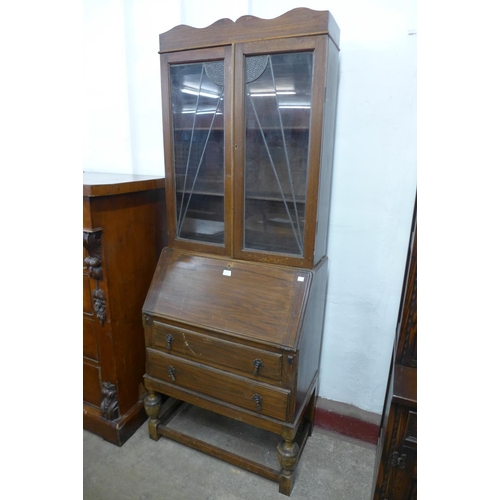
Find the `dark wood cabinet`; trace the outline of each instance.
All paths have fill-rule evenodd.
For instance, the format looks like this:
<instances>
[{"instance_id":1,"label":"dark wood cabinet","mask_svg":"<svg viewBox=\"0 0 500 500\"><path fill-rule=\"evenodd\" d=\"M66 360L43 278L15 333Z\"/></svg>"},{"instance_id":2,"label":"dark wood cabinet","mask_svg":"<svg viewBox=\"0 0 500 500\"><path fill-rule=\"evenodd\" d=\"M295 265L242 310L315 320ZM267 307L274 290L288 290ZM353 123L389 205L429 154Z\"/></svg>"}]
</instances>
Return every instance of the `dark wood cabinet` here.
<instances>
[{"instance_id":1,"label":"dark wood cabinet","mask_svg":"<svg viewBox=\"0 0 500 500\"><path fill-rule=\"evenodd\" d=\"M386 397L381 423L376 462L373 493L374 500L416 500L417 496L417 235L416 206L413 220L400 308Z\"/></svg>"},{"instance_id":2,"label":"dark wood cabinet","mask_svg":"<svg viewBox=\"0 0 500 500\"><path fill-rule=\"evenodd\" d=\"M166 436L279 482L279 492L289 495L293 487L295 466L312 427L322 338L328 267L326 251L331 185L338 72L339 30L330 13L297 8L272 21L245 16L234 22L225 18L202 30L182 25L160 35L168 246L163 251L142 310L147 352L145 408L150 416L149 431L153 439ZM274 469L174 431L168 424L184 402L282 436ZM177 399L161 416L162 395Z\"/></svg>"},{"instance_id":3,"label":"dark wood cabinet","mask_svg":"<svg viewBox=\"0 0 500 500\"><path fill-rule=\"evenodd\" d=\"M95 173L84 173L83 178L83 426L87 429L118 445L122 445L147 418L142 402L145 392L143 385L145 358L144 336L141 319L141 309L161 250L166 243L164 177Z\"/></svg>"}]
</instances>

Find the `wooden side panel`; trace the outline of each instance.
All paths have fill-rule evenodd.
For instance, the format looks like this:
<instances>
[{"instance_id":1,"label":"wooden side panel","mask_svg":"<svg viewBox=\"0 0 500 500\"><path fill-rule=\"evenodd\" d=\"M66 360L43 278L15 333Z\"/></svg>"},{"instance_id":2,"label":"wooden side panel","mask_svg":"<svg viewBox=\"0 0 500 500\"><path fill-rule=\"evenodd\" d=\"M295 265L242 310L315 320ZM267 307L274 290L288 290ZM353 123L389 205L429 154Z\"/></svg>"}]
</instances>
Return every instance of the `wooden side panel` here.
<instances>
[{"instance_id":1,"label":"wooden side panel","mask_svg":"<svg viewBox=\"0 0 500 500\"><path fill-rule=\"evenodd\" d=\"M416 227L412 237L413 239L412 248L406 284L404 304L401 316L401 322L398 326L398 335L400 338L396 355L398 363L413 367L417 367L417 231Z\"/></svg>"},{"instance_id":2,"label":"wooden side panel","mask_svg":"<svg viewBox=\"0 0 500 500\"><path fill-rule=\"evenodd\" d=\"M84 314L83 319L83 356L91 359L98 362L98 351L96 331L96 327L95 322L93 316L88 316Z\"/></svg>"},{"instance_id":3,"label":"wooden side panel","mask_svg":"<svg viewBox=\"0 0 500 500\"><path fill-rule=\"evenodd\" d=\"M84 197L83 200L83 229L86 230L91 231L93 227L92 219L91 204L90 200L88 197Z\"/></svg>"},{"instance_id":4,"label":"wooden side panel","mask_svg":"<svg viewBox=\"0 0 500 500\"><path fill-rule=\"evenodd\" d=\"M314 276L310 293L298 348L298 368L297 389L295 411L297 415L309 397L308 391L311 387L311 384L318 373L319 368L323 330L324 316L326 301L326 296L328 263L326 256L317 266L314 271Z\"/></svg>"},{"instance_id":5,"label":"wooden side panel","mask_svg":"<svg viewBox=\"0 0 500 500\"><path fill-rule=\"evenodd\" d=\"M314 265L316 265L326 253L327 247L330 206L332 186L333 165L338 87L339 77L339 50L329 38L328 43L327 65L326 78L326 89L324 105L324 110L321 145L321 166L318 196L316 240L314 250Z\"/></svg>"},{"instance_id":6,"label":"wooden side panel","mask_svg":"<svg viewBox=\"0 0 500 500\"><path fill-rule=\"evenodd\" d=\"M104 282L100 282L100 288L105 292L106 302L106 322L102 325L96 326L100 350L100 357L103 381L110 382L117 386L120 415L123 415L136 405L141 395L145 363L145 346L141 312L150 282L153 276L159 254L158 244L162 241L158 236L164 229L159 226L158 215L164 211L164 189L157 189L148 191L133 192L121 195L95 197L94 206L94 218L99 220L103 228L102 245L102 254Z\"/></svg>"},{"instance_id":7,"label":"wooden side panel","mask_svg":"<svg viewBox=\"0 0 500 500\"><path fill-rule=\"evenodd\" d=\"M92 303L90 283L90 279L88 275L84 274L83 277L83 311L84 313L92 315Z\"/></svg>"},{"instance_id":8,"label":"wooden side panel","mask_svg":"<svg viewBox=\"0 0 500 500\"><path fill-rule=\"evenodd\" d=\"M96 407L100 407L102 398L101 395L100 372L99 367L94 364L83 361L83 401Z\"/></svg>"}]
</instances>

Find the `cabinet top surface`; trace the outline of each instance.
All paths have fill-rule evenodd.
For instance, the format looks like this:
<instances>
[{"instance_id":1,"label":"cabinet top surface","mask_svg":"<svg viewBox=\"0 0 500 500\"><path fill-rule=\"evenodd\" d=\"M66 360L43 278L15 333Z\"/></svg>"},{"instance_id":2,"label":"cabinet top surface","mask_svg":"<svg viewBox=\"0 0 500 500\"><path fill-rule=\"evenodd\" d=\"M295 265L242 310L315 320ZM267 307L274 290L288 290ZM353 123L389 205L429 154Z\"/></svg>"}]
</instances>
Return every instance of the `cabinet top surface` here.
<instances>
[{"instance_id":1,"label":"cabinet top surface","mask_svg":"<svg viewBox=\"0 0 500 500\"><path fill-rule=\"evenodd\" d=\"M295 348L313 275L313 271L300 269L238 261L227 258L211 257L168 249L164 249L161 257L143 309L145 313L199 328L213 330L231 335L291 348Z\"/></svg>"},{"instance_id":2,"label":"cabinet top surface","mask_svg":"<svg viewBox=\"0 0 500 500\"><path fill-rule=\"evenodd\" d=\"M163 188L165 180L163 176L153 175L122 174L116 173L83 172L83 196L85 197L114 195L148 190L153 189Z\"/></svg>"}]
</instances>

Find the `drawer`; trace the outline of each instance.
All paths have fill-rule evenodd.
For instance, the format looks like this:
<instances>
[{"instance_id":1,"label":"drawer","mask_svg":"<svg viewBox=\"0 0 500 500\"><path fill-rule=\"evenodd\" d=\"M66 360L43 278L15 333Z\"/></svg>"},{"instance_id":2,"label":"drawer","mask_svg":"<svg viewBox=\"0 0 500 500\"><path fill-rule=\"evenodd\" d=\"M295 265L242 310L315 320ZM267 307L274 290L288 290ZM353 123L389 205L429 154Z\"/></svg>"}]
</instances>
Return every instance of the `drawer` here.
<instances>
[{"instance_id":1,"label":"drawer","mask_svg":"<svg viewBox=\"0 0 500 500\"><path fill-rule=\"evenodd\" d=\"M282 355L275 353L253 348L182 329L159 323L153 322L153 347L169 350L171 354L194 360L198 362L258 380L280 382L282 378Z\"/></svg>"},{"instance_id":2,"label":"drawer","mask_svg":"<svg viewBox=\"0 0 500 500\"><path fill-rule=\"evenodd\" d=\"M148 374L171 385L194 392L202 396L206 396L227 403L264 415L281 420L286 420L290 391L224 372L211 367L205 366L151 349L147 349L148 361Z\"/></svg>"}]
</instances>

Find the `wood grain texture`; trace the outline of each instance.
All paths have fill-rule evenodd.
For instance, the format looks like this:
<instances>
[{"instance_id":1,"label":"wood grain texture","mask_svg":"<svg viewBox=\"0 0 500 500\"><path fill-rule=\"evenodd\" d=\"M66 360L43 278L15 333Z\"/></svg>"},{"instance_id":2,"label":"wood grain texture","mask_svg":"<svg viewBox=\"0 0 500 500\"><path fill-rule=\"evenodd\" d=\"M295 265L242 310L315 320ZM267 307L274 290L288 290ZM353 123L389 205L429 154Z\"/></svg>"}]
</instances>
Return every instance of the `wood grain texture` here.
<instances>
[{"instance_id":1,"label":"wood grain texture","mask_svg":"<svg viewBox=\"0 0 500 500\"><path fill-rule=\"evenodd\" d=\"M249 347L236 343L215 338L209 335L178 328L154 321L153 328L153 340L152 347L174 355L190 359L211 366L224 369L230 372L257 380L266 380L267 382L281 384L282 374L283 355ZM255 360L261 361L261 365L255 374Z\"/></svg>"},{"instance_id":2,"label":"wood grain texture","mask_svg":"<svg viewBox=\"0 0 500 500\"><path fill-rule=\"evenodd\" d=\"M238 406L257 413L282 420L286 418L289 399L289 391L230 374L225 372L162 353L148 348L148 372L151 376L182 389L187 389L212 398ZM261 410L257 410L257 403L252 399L256 393L262 398ZM169 372L168 367L173 367L173 379Z\"/></svg>"},{"instance_id":3,"label":"wood grain texture","mask_svg":"<svg viewBox=\"0 0 500 500\"><path fill-rule=\"evenodd\" d=\"M111 442L118 444L123 442L123 437L129 430L122 428L121 422L130 421L130 425L135 426L138 419L144 421L146 417L141 402L145 361L145 349L141 315L141 310L161 249L165 243L165 198L162 178L145 179L141 176L118 175L120 179L116 186L111 184L116 174L85 176L88 196L83 196L84 222L89 220L93 227L84 229L84 241L91 253L84 251L83 286L83 359L84 369L83 384L84 428L98 431L103 429L105 440L112 436ZM105 395L105 384L110 384L117 389L117 412L113 412L112 432L102 423L101 404ZM104 315L96 310L96 296L103 297ZM130 411L137 412L135 416L129 416Z\"/></svg>"},{"instance_id":4,"label":"wood grain texture","mask_svg":"<svg viewBox=\"0 0 500 500\"><path fill-rule=\"evenodd\" d=\"M337 103L338 89L340 73L339 53L331 40L328 41L326 80L326 87L328 90L325 94L323 119L321 133L321 141L320 145L321 149L321 167L319 176L317 208L317 224L314 249L314 265L316 265L327 252L328 234L332 186L333 169L335 138Z\"/></svg>"},{"instance_id":5,"label":"wood grain texture","mask_svg":"<svg viewBox=\"0 0 500 500\"><path fill-rule=\"evenodd\" d=\"M262 381L271 392L280 387L289 391L285 413L272 413L273 417L295 426L300 420L316 388L319 362L319 348L321 344L327 267L325 258L314 271L230 260L220 257L201 255L165 249L162 254L143 309L146 344L150 355L145 381L151 385L150 375L163 386L150 385L151 389L198 405L201 398L235 404L233 396L229 399L220 392L208 392L202 384L179 385L169 376L168 367L176 368L174 362L194 361L198 367L215 368L208 373L218 372L217 384L228 386L225 390L241 392L240 376L244 378L246 388ZM281 327L294 324L293 335L288 346L276 341L276 332L289 336ZM228 316L233 328L222 333L216 329L218 316ZM253 362L258 358L263 364L261 374L255 376ZM285 303L275 304L269 293L286 297ZM215 406L209 405L209 409L226 414L227 406ZM238 304L242 301L250 305L250 312L240 309ZM241 332L248 324L254 327L244 336ZM174 279L170 279L170 267L175 268ZM204 315L204 326L200 326L200 314ZM234 286L229 284L234 276L238 278ZM231 270L231 276L224 276L223 272ZM200 395L195 403L192 399L194 394ZM228 285L219 289L217 282ZM297 297L287 295L291 289ZM264 293L266 305L261 301ZM247 400L246 409L252 406ZM199 282L211 283L209 287ZM238 271L246 271L238 277Z\"/></svg>"},{"instance_id":6,"label":"wood grain texture","mask_svg":"<svg viewBox=\"0 0 500 500\"><path fill-rule=\"evenodd\" d=\"M160 48L159 53L185 50L210 46L227 45L234 43L263 40L274 38L284 38L325 34L329 35L338 47L339 45L340 31L331 14L327 11L316 11L305 8L296 8L274 19L267 20L248 15L241 17L234 22L229 19L222 19L205 28L197 28L185 25L177 26L159 36Z\"/></svg>"},{"instance_id":7,"label":"wood grain texture","mask_svg":"<svg viewBox=\"0 0 500 500\"><path fill-rule=\"evenodd\" d=\"M323 334L323 328L326 300L326 292L328 276L328 260L325 256L316 267L310 294L298 345L298 367L296 387L296 411L299 411L300 407L305 404L310 396L310 386L311 382L318 375Z\"/></svg>"},{"instance_id":8,"label":"wood grain texture","mask_svg":"<svg viewBox=\"0 0 500 500\"><path fill-rule=\"evenodd\" d=\"M244 337L290 348L295 347L301 319L313 273L309 270L302 270L270 265L266 266L228 259L210 257L174 250L165 249L162 253L155 276L143 308L144 313L210 330L217 330L229 333L235 336ZM231 272L230 277L224 274Z\"/></svg>"}]
</instances>

